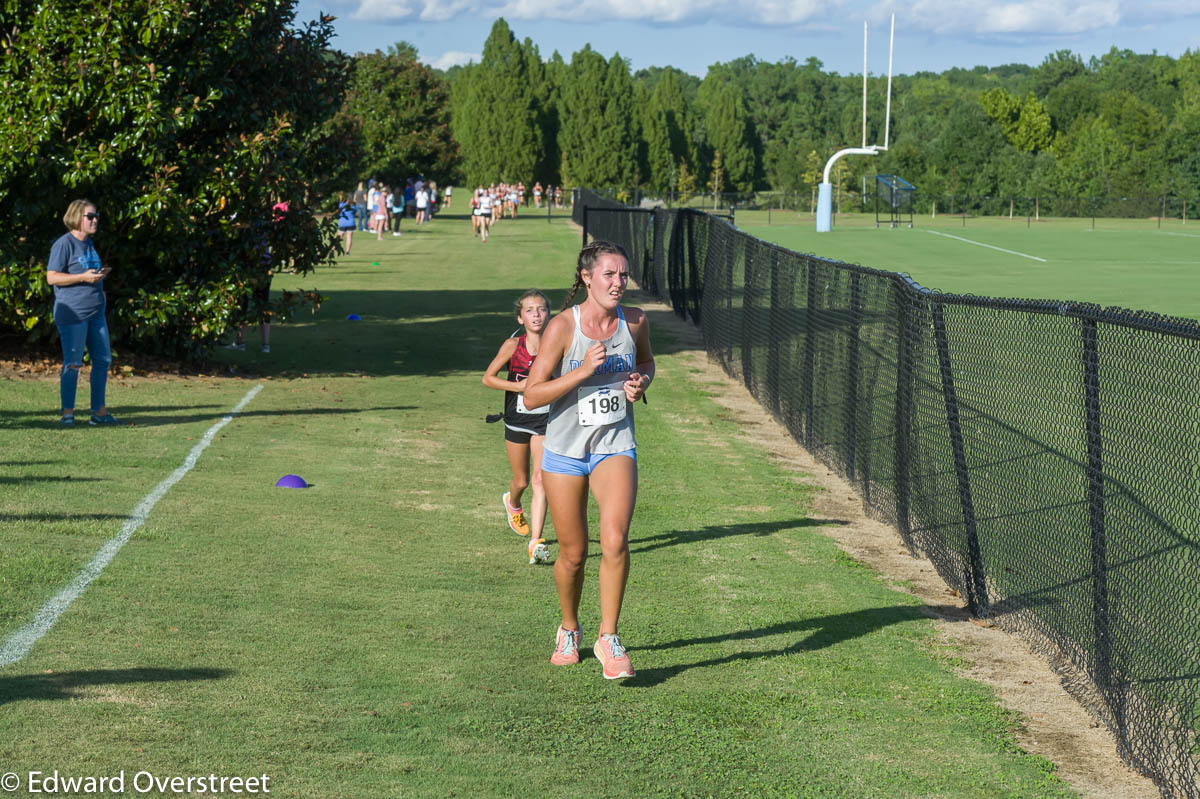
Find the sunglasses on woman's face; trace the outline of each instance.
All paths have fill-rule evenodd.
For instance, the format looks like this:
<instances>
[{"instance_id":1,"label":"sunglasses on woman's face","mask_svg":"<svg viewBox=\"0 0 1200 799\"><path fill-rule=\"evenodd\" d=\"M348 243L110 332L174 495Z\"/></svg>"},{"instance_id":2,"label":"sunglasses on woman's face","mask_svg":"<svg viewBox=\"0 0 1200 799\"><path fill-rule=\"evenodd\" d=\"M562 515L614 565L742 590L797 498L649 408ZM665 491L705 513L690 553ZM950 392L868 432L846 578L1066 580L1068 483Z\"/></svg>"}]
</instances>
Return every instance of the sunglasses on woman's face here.
<instances>
[{"instance_id":1,"label":"sunglasses on woman's face","mask_svg":"<svg viewBox=\"0 0 1200 799\"><path fill-rule=\"evenodd\" d=\"M95 220L99 219L99 214L94 212L92 213L86 213L83 215L86 219L91 220Z\"/></svg>"}]
</instances>

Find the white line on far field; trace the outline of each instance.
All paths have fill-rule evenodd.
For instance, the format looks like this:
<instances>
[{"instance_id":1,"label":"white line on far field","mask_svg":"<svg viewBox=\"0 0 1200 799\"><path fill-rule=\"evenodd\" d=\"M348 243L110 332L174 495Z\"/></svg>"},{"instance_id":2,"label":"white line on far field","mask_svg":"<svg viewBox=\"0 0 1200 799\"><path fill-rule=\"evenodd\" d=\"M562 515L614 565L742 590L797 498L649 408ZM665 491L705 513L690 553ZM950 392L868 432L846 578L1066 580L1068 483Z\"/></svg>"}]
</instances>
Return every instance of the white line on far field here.
<instances>
[{"instance_id":1,"label":"white line on far field","mask_svg":"<svg viewBox=\"0 0 1200 799\"><path fill-rule=\"evenodd\" d=\"M131 537L144 523L157 502L194 467L200 456L221 429L255 397L264 386L260 384L252 388L230 412L212 426L190 452L182 465L156 486L133 510L118 535L106 542L87 565L80 572L73 581L47 602L35 615L32 621L11 635L0 649L0 668L15 663L24 658L40 638L44 636L67 609L99 575Z\"/></svg>"},{"instance_id":2,"label":"white line on far field","mask_svg":"<svg viewBox=\"0 0 1200 799\"><path fill-rule=\"evenodd\" d=\"M971 240L957 236L936 231L925 229L925 232L957 240L963 242L1007 253L1045 263L1046 259L1031 255Z\"/></svg>"}]
</instances>

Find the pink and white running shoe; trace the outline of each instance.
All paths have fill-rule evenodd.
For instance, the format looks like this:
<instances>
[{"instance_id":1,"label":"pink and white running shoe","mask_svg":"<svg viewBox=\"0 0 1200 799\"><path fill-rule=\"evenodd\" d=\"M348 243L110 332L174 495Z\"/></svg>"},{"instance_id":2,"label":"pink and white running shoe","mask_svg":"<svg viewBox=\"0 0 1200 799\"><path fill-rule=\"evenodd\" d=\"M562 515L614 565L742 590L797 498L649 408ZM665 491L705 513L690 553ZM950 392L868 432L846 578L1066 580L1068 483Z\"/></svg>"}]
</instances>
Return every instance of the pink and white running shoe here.
<instances>
[{"instance_id":1,"label":"pink and white running shoe","mask_svg":"<svg viewBox=\"0 0 1200 799\"><path fill-rule=\"evenodd\" d=\"M554 665L560 666L576 664L580 662L579 648L582 637L582 629L568 630L560 626L557 629L555 650L551 657L550 662Z\"/></svg>"},{"instance_id":2,"label":"pink and white running shoe","mask_svg":"<svg viewBox=\"0 0 1200 799\"><path fill-rule=\"evenodd\" d=\"M603 665L603 676L607 679L620 679L635 676L635 671L618 634L602 634L598 638L594 647L594 653Z\"/></svg>"}]
</instances>

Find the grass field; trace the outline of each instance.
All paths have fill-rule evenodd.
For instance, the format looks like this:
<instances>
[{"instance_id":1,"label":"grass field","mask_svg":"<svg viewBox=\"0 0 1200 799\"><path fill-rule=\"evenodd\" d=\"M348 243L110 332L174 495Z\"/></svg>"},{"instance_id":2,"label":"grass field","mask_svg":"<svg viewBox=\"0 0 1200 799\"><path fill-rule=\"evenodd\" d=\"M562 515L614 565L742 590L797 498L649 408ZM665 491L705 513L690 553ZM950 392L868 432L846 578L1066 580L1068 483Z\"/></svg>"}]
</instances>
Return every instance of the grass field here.
<instances>
[{"instance_id":1,"label":"grass field","mask_svg":"<svg viewBox=\"0 0 1200 799\"><path fill-rule=\"evenodd\" d=\"M874 215L840 215L831 234L817 234L811 214L773 212L769 226L766 212L737 212L738 227L755 236L800 251L880 269L906 273L923 286L943 291L1005 297L1083 301L1188 318L1200 318L1200 225L1164 221L1160 229L1155 221L1098 219L1094 227L1091 219L1050 219L1029 223L1023 218L917 217L914 228L875 228Z\"/></svg>"},{"instance_id":2,"label":"grass field","mask_svg":"<svg viewBox=\"0 0 1200 799\"><path fill-rule=\"evenodd\" d=\"M468 236L466 221L443 219L399 239L360 239L338 266L306 279L278 278L276 287L315 286L331 299L317 316L274 329L271 356L259 355L253 331L245 353L226 353L206 377L125 377L110 384L109 405L130 427L62 430L55 424L56 380L0 378L0 516L6 552L0 564L0 633L6 641L124 525L130 513L255 385L263 388L159 503L129 542L25 659L0 669L0 772L58 771L65 776L270 776L273 795L290 797L733 796L762 797L1055 797L1072 795L1047 761L1019 750L1012 733L1019 720L999 707L989 689L958 676L960 654L947 648L913 598L891 588L836 547L807 513L813 490L743 439L664 324L653 330L659 372L648 405L638 407L640 494L631 540L633 569L621 628L639 675L620 684L603 681L595 659L564 670L548 665L558 610L549 568L526 566L523 543L507 529L499 505L508 477L498 426L482 423L501 398L478 384L481 371L514 324L508 309L520 290L538 285L561 303L580 238L564 219L504 222L485 246ZM598 622L594 556L589 562L582 619L587 636ZM272 487L286 473L301 474L313 487L302 491Z\"/></svg>"}]
</instances>

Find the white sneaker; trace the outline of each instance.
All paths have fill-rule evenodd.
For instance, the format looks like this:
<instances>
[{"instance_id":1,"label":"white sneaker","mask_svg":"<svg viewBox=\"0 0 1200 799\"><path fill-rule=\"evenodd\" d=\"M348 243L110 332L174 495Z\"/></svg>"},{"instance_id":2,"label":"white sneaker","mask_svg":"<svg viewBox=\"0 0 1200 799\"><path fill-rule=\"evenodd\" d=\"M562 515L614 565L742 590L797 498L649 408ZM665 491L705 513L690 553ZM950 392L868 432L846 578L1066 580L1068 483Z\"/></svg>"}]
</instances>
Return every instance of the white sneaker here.
<instances>
[{"instance_id":1,"label":"white sneaker","mask_svg":"<svg viewBox=\"0 0 1200 799\"><path fill-rule=\"evenodd\" d=\"M550 562L551 555L550 551L546 544L544 539L538 539L530 542L528 548L529 564L532 565Z\"/></svg>"},{"instance_id":2,"label":"white sneaker","mask_svg":"<svg viewBox=\"0 0 1200 799\"><path fill-rule=\"evenodd\" d=\"M245 351L245 343L234 342L222 346L223 350L224 349L239 351Z\"/></svg>"},{"instance_id":3,"label":"white sneaker","mask_svg":"<svg viewBox=\"0 0 1200 799\"><path fill-rule=\"evenodd\" d=\"M264 353L270 353L270 345L268 344L263 344L260 350Z\"/></svg>"}]
</instances>

